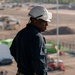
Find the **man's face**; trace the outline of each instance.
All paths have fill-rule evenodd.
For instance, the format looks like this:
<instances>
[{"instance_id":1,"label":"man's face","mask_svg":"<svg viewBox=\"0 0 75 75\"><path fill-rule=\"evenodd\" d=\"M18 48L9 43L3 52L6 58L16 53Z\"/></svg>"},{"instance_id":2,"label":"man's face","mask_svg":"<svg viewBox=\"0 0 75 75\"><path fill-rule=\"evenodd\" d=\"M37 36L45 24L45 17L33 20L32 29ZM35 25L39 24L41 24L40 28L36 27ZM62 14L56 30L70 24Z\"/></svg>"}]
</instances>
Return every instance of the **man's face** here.
<instances>
[{"instance_id":1,"label":"man's face","mask_svg":"<svg viewBox=\"0 0 75 75\"><path fill-rule=\"evenodd\" d=\"M48 22L40 19L37 21L37 26L41 32L44 32L46 29L48 25Z\"/></svg>"}]
</instances>

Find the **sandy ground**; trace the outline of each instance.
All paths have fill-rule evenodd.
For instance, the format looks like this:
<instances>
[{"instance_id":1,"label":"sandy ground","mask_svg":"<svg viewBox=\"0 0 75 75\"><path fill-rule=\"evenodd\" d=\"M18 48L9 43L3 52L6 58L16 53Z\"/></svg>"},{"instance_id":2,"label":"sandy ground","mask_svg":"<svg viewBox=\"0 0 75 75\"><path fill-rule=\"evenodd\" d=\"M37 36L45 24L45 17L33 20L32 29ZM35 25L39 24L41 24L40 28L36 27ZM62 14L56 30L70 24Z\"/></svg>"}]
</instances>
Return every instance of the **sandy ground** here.
<instances>
[{"instance_id":1,"label":"sandy ground","mask_svg":"<svg viewBox=\"0 0 75 75\"><path fill-rule=\"evenodd\" d=\"M47 74L52 75L74 75L75 71L74 73L75 67L75 62L74 64L75 60L75 55L70 55L72 54L65 53L65 55L61 56L59 56L59 58L61 61L62 59L65 66L65 72L57 70L57 71L50 72ZM57 59L57 54L52 54L54 55L50 55L48 56L55 58L53 59Z\"/></svg>"},{"instance_id":2,"label":"sandy ground","mask_svg":"<svg viewBox=\"0 0 75 75\"><path fill-rule=\"evenodd\" d=\"M61 56L59 56L59 58L61 61L62 59L65 66L65 72L58 70L48 72L48 75L74 75L75 73L75 55L70 55L72 54L65 53L65 55ZM14 60L13 64L5 66L0 66L0 70L7 71L8 71L8 75L15 75L17 70L16 64ZM48 57L54 57L52 58L57 59L57 54L50 54L52 55L48 55Z\"/></svg>"},{"instance_id":3,"label":"sandy ground","mask_svg":"<svg viewBox=\"0 0 75 75\"><path fill-rule=\"evenodd\" d=\"M0 10L0 15L4 16L7 15L15 17L19 19L20 21L20 25L21 23L20 27L18 27L16 26L17 29L15 30L0 30L0 39L3 39L14 38L18 31L25 27L25 23L26 25L28 21L28 16L27 15L28 11L32 8L28 7L25 7L27 8L16 8L10 9ZM56 70L58 71L48 72L48 75L75 75L75 71L74 73L75 69L75 55L67 54L67 53L63 56L58 58L61 59L62 59L66 68L66 71L64 72L60 71ZM75 25L74 27L75 23L75 10L60 9L59 14L60 21L59 22L59 26L67 26L71 28L75 29ZM15 75L15 74L17 70L16 64L14 61L13 64L5 66L0 66L0 70L4 70L3 71L7 70L8 71L8 75ZM56 9L54 10L50 9L52 10L48 10L51 11L53 14L52 22L48 24L50 25L48 27L47 30L49 30L55 28L56 28L56 24L57 22L56 21L57 17L57 13ZM73 42L75 39L75 34L70 34L72 35L59 35L59 39L60 41L64 41L68 43L69 42ZM46 40L55 40L56 41L57 40L57 36L55 35L44 35L46 38ZM49 55L55 59L57 59L56 56L56 54L52 55Z\"/></svg>"}]
</instances>

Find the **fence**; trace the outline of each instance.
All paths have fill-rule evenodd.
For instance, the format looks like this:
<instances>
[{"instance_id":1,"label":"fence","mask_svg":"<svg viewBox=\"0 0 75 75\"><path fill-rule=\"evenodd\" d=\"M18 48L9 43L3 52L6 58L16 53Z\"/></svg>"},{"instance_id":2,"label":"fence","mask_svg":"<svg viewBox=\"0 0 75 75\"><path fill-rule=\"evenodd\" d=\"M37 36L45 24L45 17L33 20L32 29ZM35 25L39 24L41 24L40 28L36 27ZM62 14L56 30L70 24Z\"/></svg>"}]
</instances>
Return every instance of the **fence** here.
<instances>
[{"instance_id":1,"label":"fence","mask_svg":"<svg viewBox=\"0 0 75 75\"><path fill-rule=\"evenodd\" d=\"M71 42L73 41L61 41L59 42L60 46L60 50L63 51L69 52L75 54L75 41ZM56 43L56 41L55 40L51 40L51 41Z\"/></svg>"},{"instance_id":2,"label":"fence","mask_svg":"<svg viewBox=\"0 0 75 75\"><path fill-rule=\"evenodd\" d=\"M72 43L68 42L70 43L64 42L60 42L61 44L61 51L63 48L63 50L68 52L73 53L75 54L75 43Z\"/></svg>"}]
</instances>

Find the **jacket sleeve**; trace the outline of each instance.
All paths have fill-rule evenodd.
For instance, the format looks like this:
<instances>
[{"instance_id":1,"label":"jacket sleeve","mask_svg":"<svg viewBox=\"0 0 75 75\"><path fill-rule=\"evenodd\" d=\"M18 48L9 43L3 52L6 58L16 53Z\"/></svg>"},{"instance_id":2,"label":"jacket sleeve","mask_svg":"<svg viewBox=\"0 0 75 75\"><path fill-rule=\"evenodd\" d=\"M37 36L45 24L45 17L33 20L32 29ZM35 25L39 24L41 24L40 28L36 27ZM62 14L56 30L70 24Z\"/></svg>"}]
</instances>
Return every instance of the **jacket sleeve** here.
<instances>
[{"instance_id":1,"label":"jacket sleeve","mask_svg":"<svg viewBox=\"0 0 75 75\"><path fill-rule=\"evenodd\" d=\"M45 57L46 59L45 52L45 42L43 38L44 37L36 36L32 42L31 45L31 54L32 60L31 64L32 62L32 66L34 70L34 72L38 75L46 75L47 72L46 71L47 66L46 65L46 61Z\"/></svg>"},{"instance_id":2,"label":"jacket sleeve","mask_svg":"<svg viewBox=\"0 0 75 75\"><path fill-rule=\"evenodd\" d=\"M17 38L14 38L14 39L10 47L10 51L11 55L15 58L13 59L16 59L16 40L15 39Z\"/></svg>"}]
</instances>

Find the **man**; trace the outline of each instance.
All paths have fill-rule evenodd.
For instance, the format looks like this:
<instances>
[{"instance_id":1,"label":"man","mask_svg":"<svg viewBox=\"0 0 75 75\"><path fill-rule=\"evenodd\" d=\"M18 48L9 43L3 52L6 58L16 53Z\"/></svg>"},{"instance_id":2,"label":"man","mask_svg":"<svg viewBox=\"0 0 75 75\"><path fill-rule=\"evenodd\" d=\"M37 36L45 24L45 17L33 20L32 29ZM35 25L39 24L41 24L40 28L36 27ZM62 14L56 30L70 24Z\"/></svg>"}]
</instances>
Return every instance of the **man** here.
<instances>
[{"instance_id":1,"label":"man","mask_svg":"<svg viewBox=\"0 0 75 75\"><path fill-rule=\"evenodd\" d=\"M5 29L9 29L10 25L10 22L8 20L6 23Z\"/></svg>"},{"instance_id":2,"label":"man","mask_svg":"<svg viewBox=\"0 0 75 75\"><path fill-rule=\"evenodd\" d=\"M39 6L35 6L35 7L31 9L28 15L30 16L30 19L26 27L20 31L18 33L14 39L10 48L11 55L13 56L17 64L18 70L17 75L47 75L47 69L46 58L46 54L45 39L41 33L41 32L45 31L47 26L48 26L48 22L50 22L51 17L52 19L52 14L48 12L48 11L45 7Z\"/></svg>"}]
</instances>

